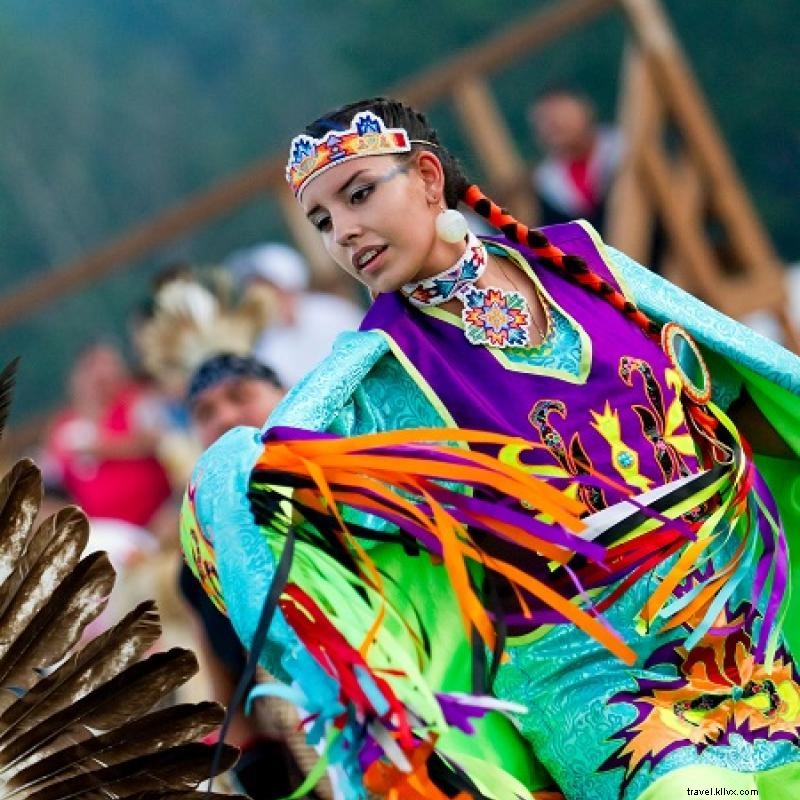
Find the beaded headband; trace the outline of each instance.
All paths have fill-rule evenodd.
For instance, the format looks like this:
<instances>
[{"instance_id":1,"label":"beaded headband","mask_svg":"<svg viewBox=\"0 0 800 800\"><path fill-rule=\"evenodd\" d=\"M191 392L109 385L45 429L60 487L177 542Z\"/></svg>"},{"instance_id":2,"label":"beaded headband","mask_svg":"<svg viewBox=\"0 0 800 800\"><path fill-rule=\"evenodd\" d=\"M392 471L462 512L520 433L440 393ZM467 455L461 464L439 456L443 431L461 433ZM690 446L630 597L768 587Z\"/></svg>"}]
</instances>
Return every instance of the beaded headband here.
<instances>
[{"instance_id":1,"label":"beaded headband","mask_svg":"<svg viewBox=\"0 0 800 800\"><path fill-rule=\"evenodd\" d=\"M320 140L304 134L294 137L290 146L290 155L286 170L286 179L297 197L308 182L329 168L345 161L361 157L409 152L412 146L407 131L402 128L387 128L381 118L369 111L361 111L354 116L348 129L341 131L329 131Z\"/></svg>"}]
</instances>

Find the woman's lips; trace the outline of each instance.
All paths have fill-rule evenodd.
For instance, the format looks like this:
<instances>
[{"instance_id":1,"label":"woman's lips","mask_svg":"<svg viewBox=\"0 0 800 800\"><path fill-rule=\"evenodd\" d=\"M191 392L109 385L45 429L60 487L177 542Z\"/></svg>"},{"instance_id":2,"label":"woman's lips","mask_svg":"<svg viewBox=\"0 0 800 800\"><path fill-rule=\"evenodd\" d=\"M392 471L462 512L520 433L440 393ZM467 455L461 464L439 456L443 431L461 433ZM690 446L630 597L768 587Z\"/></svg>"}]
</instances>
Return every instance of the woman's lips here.
<instances>
[{"instance_id":1,"label":"woman's lips","mask_svg":"<svg viewBox=\"0 0 800 800\"><path fill-rule=\"evenodd\" d=\"M383 255L388 248L385 244L380 246L372 246L360 248L352 258L352 263L357 272L362 273L368 273L373 271L378 268L383 261Z\"/></svg>"}]
</instances>

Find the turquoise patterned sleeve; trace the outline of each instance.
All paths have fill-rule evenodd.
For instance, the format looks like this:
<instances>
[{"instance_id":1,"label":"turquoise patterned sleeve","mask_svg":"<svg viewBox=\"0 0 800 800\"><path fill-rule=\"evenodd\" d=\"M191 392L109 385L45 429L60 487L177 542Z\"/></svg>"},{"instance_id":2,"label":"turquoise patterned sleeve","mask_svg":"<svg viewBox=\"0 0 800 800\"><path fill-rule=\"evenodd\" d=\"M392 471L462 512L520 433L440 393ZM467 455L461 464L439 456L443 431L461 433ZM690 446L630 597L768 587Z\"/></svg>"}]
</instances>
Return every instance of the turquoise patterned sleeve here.
<instances>
[{"instance_id":1,"label":"turquoise patterned sleeve","mask_svg":"<svg viewBox=\"0 0 800 800\"><path fill-rule=\"evenodd\" d=\"M705 351L717 355L712 357L715 382L719 383L720 401L729 402L738 395L742 382L735 367L740 366L756 373L796 395L800 395L800 358L752 329L720 312L656 274L645 268L620 251L607 247L607 252L623 283L629 290L642 311L659 321L675 321L689 332Z\"/></svg>"},{"instance_id":2,"label":"turquoise patterned sleeve","mask_svg":"<svg viewBox=\"0 0 800 800\"><path fill-rule=\"evenodd\" d=\"M348 436L415 427L437 427L443 424L442 418L391 353L385 337L373 332L349 332L340 336L330 357L295 387L267 420L263 430L279 426L287 426L315 430L324 430L344 436Z\"/></svg>"},{"instance_id":3,"label":"turquoise patterned sleeve","mask_svg":"<svg viewBox=\"0 0 800 800\"><path fill-rule=\"evenodd\" d=\"M360 385L354 389L351 396L328 426L328 431L344 436L361 435L384 431L418 427L438 427L443 424L440 416L387 347L386 351L374 364ZM377 517L345 507L343 514L346 521L384 532L396 530L395 526ZM368 549L374 544L362 540L361 545Z\"/></svg>"},{"instance_id":4,"label":"turquoise patterned sleeve","mask_svg":"<svg viewBox=\"0 0 800 800\"><path fill-rule=\"evenodd\" d=\"M320 431L331 430L343 424L354 413L353 398L375 365L388 353L389 349L385 339L377 333L367 332L346 332L337 338L331 355L294 387L269 417L261 432L273 427L284 426ZM335 432L347 433L346 428Z\"/></svg>"},{"instance_id":5,"label":"turquoise patterned sleeve","mask_svg":"<svg viewBox=\"0 0 800 800\"><path fill-rule=\"evenodd\" d=\"M294 388L268 419L264 430L278 426L288 426L313 430L323 430L343 436L350 436L417 427L439 427L444 424L440 415L391 352L384 336L373 332L343 333L337 340L332 355ZM394 530L394 526L382 519L345 507L343 513L345 521L385 532ZM372 546L372 542L362 541L361 545L368 549Z\"/></svg>"},{"instance_id":6,"label":"turquoise patterned sleeve","mask_svg":"<svg viewBox=\"0 0 800 800\"><path fill-rule=\"evenodd\" d=\"M345 435L357 435L380 431L395 430L418 427L439 427L443 425L442 418L395 357L387 350L354 392L349 403L342 410L329 428L333 432Z\"/></svg>"}]
</instances>

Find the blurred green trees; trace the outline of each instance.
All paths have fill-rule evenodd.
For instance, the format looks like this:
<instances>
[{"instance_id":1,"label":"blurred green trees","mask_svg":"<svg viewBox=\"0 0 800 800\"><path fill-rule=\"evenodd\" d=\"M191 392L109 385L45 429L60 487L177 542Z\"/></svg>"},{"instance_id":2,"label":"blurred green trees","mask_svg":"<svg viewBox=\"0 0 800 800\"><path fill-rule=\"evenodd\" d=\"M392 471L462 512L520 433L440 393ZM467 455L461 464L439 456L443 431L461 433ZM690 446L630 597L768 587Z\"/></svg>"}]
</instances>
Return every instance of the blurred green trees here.
<instances>
[{"instance_id":1,"label":"blurred green trees","mask_svg":"<svg viewBox=\"0 0 800 800\"><path fill-rule=\"evenodd\" d=\"M341 0L337 4L313 0L69 0L5 0L0 7L0 114L0 285L6 290L18 281L78 255L185 196L283 146L300 125L323 110L356 97L377 93L554 0ZM666 0L665 4L755 201L782 255L790 260L800 255L800 225L796 223L800 145L800 103L795 86L794 32L797 21L797 0L703 0ZM237 246L284 233L268 205L256 204L151 256L147 261L0 334L4 354L23 354L17 416L52 406L59 398L64 371L77 349L91 337L108 333L124 339L126 318L147 291L148 279L165 263L178 257L209 264ZM523 119L527 102L539 88L555 81L575 84L595 96L605 117L612 117L624 30L621 14L615 11L495 78L494 85L518 141L532 160L536 156ZM446 107L430 110L456 150L462 142Z\"/></svg>"}]
</instances>

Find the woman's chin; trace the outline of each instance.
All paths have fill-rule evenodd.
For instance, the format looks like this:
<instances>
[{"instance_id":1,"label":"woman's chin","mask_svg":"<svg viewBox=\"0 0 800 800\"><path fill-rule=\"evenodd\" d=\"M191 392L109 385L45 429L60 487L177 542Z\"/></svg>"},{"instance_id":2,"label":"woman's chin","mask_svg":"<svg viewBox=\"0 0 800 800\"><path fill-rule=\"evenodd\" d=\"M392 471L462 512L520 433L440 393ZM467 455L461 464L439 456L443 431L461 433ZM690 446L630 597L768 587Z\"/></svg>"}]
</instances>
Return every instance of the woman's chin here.
<instances>
[{"instance_id":1,"label":"woman's chin","mask_svg":"<svg viewBox=\"0 0 800 800\"><path fill-rule=\"evenodd\" d=\"M390 276L377 276L366 284L373 294L384 294L391 293L400 289L403 284L396 280L392 280Z\"/></svg>"}]
</instances>

